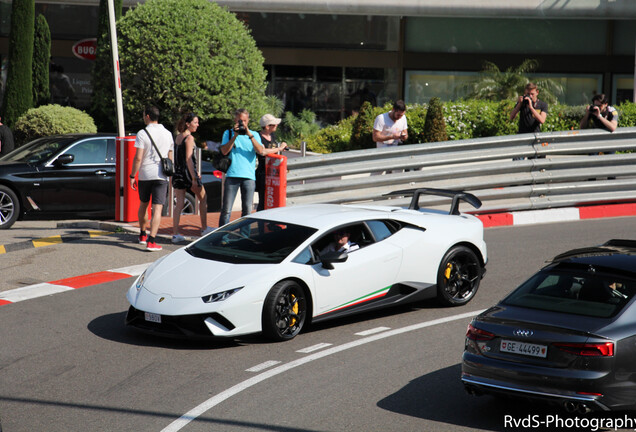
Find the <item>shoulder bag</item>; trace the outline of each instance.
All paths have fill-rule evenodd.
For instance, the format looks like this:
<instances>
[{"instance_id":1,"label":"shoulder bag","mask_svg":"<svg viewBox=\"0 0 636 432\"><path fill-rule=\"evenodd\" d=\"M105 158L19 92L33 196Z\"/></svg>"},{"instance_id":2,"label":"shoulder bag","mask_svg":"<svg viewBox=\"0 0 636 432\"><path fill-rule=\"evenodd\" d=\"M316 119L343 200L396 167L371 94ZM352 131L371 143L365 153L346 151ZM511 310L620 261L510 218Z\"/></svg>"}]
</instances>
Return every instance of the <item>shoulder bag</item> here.
<instances>
[{"instance_id":1,"label":"shoulder bag","mask_svg":"<svg viewBox=\"0 0 636 432\"><path fill-rule=\"evenodd\" d=\"M168 158L164 158L159 151L152 137L146 128L143 129L149 137L154 148L157 153L160 157L161 161L161 165L164 175L169 177L174 175L174 166L172 161Z\"/></svg>"},{"instance_id":2,"label":"shoulder bag","mask_svg":"<svg viewBox=\"0 0 636 432\"><path fill-rule=\"evenodd\" d=\"M228 155L224 155L219 148L219 150L213 153L212 158L212 163L214 168L224 173L226 173L232 163L232 159ZM228 130L230 138L232 131Z\"/></svg>"}]
</instances>

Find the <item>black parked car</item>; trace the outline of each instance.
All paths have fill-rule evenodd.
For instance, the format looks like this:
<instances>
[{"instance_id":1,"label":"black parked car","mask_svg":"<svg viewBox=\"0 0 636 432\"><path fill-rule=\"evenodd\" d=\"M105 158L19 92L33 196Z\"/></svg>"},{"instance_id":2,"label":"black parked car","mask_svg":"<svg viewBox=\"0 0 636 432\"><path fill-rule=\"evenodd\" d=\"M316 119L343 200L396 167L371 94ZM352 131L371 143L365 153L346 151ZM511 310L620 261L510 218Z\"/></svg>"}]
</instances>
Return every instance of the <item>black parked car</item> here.
<instances>
[{"instance_id":1,"label":"black parked car","mask_svg":"<svg viewBox=\"0 0 636 432\"><path fill-rule=\"evenodd\" d=\"M115 219L116 181L116 139L114 134L70 134L39 138L16 149L0 159L0 229L10 228L17 220L24 217L52 219L70 217L103 218ZM208 198L208 210L214 211L220 208L221 180L221 173L215 173L210 162L203 162L202 167L202 175ZM184 213L192 212L195 198L188 193Z\"/></svg>"},{"instance_id":2,"label":"black parked car","mask_svg":"<svg viewBox=\"0 0 636 432\"><path fill-rule=\"evenodd\" d=\"M636 272L636 240L611 240L600 246L573 250L557 256L546 266L497 304L475 318L468 327L462 365L462 380L466 389L473 394L504 394L538 399L559 404L568 411L583 413L592 410L636 409Z\"/></svg>"}]
</instances>

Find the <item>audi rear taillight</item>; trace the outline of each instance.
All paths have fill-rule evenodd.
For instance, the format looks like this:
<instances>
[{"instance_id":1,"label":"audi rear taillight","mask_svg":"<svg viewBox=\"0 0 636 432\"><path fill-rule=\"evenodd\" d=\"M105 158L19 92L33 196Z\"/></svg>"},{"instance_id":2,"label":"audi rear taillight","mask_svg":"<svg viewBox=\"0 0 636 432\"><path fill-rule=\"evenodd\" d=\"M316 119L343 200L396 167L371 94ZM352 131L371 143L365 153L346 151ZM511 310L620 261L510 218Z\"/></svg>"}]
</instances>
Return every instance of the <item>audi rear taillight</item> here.
<instances>
[{"instance_id":1,"label":"audi rear taillight","mask_svg":"<svg viewBox=\"0 0 636 432\"><path fill-rule=\"evenodd\" d=\"M479 329L475 327L471 324L469 324L467 330L466 337L471 340L478 341L484 341L491 340L496 336L493 333Z\"/></svg>"},{"instance_id":2,"label":"audi rear taillight","mask_svg":"<svg viewBox=\"0 0 636 432\"><path fill-rule=\"evenodd\" d=\"M554 346L564 351L581 356L614 356L614 342L606 342L604 343L555 343Z\"/></svg>"}]
</instances>

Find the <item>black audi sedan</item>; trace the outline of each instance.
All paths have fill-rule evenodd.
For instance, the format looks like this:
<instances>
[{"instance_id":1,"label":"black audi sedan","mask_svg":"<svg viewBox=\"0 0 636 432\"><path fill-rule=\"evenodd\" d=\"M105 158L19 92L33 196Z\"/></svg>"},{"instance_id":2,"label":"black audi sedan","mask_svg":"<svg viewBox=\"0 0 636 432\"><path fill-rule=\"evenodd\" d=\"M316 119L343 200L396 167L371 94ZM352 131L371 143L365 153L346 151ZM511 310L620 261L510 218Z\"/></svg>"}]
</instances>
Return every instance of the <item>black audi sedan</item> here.
<instances>
[{"instance_id":1,"label":"black audi sedan","mask_svg":"<svg viewBox=\"0 0 636 432\"><path fill-rule=\"evenodd\" d=\"M40 138L23 145L0 159L0 229L10 228L18 219L25 218L55 219L64 218L100 218L115 219L116 186L116 136L112 134L68 134ZM208 208L211 212L220 207L220 197L221 173L214 170L209 162L202 162L202 178L208 197ZM194 196L187 194L184 213L192 212L194 205Z\"/></svg>"},{"instance_id":2,"label":"black audi sedan","mask_svg":"<svg viewBox=\"0 0 636 432\"><path fill-rule=\"evenodd\" d=\"M474 395L487 394L517 396L558 404L570 412L584 413L589 411L636 410L636 240L611 240L603 245L574 250L558 255L547 265L494 306L474 318L467 329L461 379L467 391Z\"/></svg>"}]
</instances>

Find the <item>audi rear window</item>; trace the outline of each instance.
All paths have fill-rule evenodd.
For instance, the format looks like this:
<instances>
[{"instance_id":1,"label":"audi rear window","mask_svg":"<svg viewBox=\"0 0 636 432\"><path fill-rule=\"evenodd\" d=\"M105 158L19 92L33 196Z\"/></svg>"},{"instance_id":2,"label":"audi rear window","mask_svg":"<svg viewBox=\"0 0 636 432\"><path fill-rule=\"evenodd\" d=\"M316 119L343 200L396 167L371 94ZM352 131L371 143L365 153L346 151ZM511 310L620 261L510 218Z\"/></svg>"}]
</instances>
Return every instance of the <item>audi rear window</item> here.
<instances>
[{"instance_id":1,"label":"audi rear window","mask_svg":"<svg viewBox=\"0 0 636 432\"><path fill-rule=\"evenodd\" d=\"M633 280L608 274L592 272L580 272L551 269L547 269L534 275L515 290L501 302L507 305L592 317L607 318L615 316L630 302L636 293L636 285Z\"/></svg>"}]
</instances>

